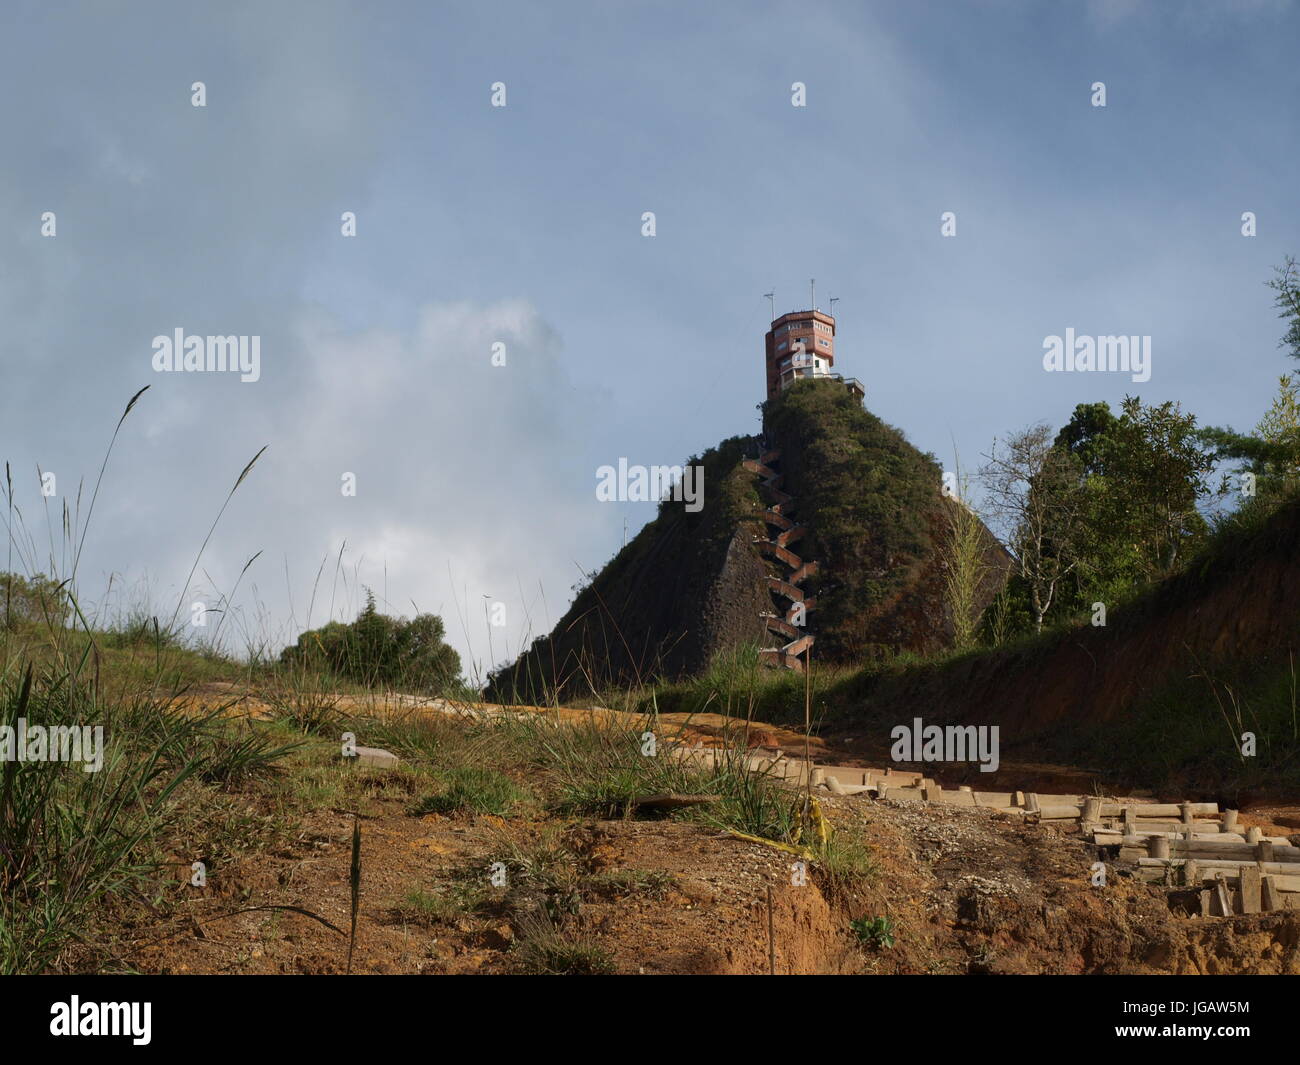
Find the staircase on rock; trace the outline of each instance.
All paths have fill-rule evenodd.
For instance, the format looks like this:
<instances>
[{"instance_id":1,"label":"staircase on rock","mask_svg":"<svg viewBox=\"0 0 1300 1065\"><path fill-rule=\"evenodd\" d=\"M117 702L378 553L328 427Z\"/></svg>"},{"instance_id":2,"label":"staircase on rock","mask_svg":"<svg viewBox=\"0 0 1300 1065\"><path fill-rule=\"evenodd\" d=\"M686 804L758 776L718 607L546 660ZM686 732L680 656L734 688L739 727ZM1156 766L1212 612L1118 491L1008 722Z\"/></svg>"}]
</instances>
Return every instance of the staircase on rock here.
<instances>
[{"instance_id":1,"label":"staircase on rock","mask_svg":"<svg viewBox=\"0 0 1300 1065\"><path fill-rule=\"evenodd\" d=\"M768 576L767 581L774 609L761 615L767 633L786 639L783 645L761 649L759 658L763 663L802 672L815 638L802 630L808 613L815 606L815 599L806 597L800 583L817 573L817 562L806 562L789 547L803 537L806 528L790 518L795 506L795 498L782 490L783 476L771 467L780 461L780 450L767 450L757 459L744 459L744 468L758 476L767 505L761 510L761 517L772 530L767 538L754 538L762 552L788 571L782 576Z\"/></svg>"}]
</instances>

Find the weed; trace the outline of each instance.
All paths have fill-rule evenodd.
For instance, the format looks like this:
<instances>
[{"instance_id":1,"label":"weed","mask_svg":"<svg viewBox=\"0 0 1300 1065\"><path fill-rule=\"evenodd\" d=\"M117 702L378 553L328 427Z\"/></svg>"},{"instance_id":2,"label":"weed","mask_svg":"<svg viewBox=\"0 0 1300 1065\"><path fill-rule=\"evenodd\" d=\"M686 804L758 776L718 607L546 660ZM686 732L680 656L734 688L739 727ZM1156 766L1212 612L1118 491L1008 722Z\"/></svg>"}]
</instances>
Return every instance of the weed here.
<instances>
[{"instance_id":1,"label":"weed","mask_svg":"<svg viewBox=\"0 0 1300 1065\"><path fill-rule=\"evenodd\" d=\"M873 918L861 917L850 922L850 927L860 943L878 950L891 948L894 944L894 924L890 918L882 916Z\"/></svg>"},{"instance_id":2,"label":"weed","mask_svg":"<svg viewBox=\"0 0 1300 1065\"><path fill-rule=\"evenodd\" d=\"M507 816L516 804L527 798L527 793L504 774L490 768L462 767L440 773L442 788L438 793L422 797L412 808L413 813L419 815L434 813L446 814L464 812Z\"/></svg>"}]
</instances>

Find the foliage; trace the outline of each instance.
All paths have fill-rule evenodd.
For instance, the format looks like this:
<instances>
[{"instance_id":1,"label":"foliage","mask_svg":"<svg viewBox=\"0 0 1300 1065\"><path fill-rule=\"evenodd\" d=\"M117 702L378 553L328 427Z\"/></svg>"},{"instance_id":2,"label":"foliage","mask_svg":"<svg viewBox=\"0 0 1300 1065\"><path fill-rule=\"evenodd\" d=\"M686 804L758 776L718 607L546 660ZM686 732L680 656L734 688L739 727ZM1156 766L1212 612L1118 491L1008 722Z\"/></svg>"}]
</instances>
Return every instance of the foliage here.
<instances>
[{"instance_id":1,"label":"foliage","mask_svg":"<svg viewBox=\"0 0 1300 1065\"><path fill-rule=\"evenodd\" d=\"M71 615L71 605L64 584L41 574L26 578L19 574L0 571L0 626L11 628L24 624L42 625L62 629Z\"/></svg>"},{"instance_id":2,"label":"foliage","mask_svg":"<svg viewBox=\"0 0 1300 1065\"><path fill-rule=\"evenodd\" d=\"M988 504L1000 520L1016 559L1020 584L1027 596L1034 627L1041 630L1044 616L1052 606L1061 583L1079 563L1078 543L1083 533L1084 495L1080 485L1082 461L1070 451L1052 444L1048 425L1041 423L1009 435L1000 447L996 439L980 471Z\"/></svg>"},{"instance_id":3,"label":"foliage","mask_svg":"<svg viewBox=\"0 0 1300 1065\"><path fill-rule=\"evenodd\" d=\"M476 766L461 766L439 774L443 786L440 791L419 800L412 812L419 815L433 813L448 814L462 812L506 816L527 795L508 776L492 768Z\"/></svg>"},{"instance_id":4,"label":"foliage","mask_svg":"<svg viewBox=\"0 0 1300 1065\"><path fill-rule=\"evenodd\" d=\"M858 939L860 943L871 946L877 949L886 949L894 946L894 925L890 918L884 916L872 918L859 918L850 922L850 927Z\"/></svg>"},{"instance_id":5,"label":"foliage","mask_svg":"<svg viewBox=\"0 0 1300 1065\"><path fill-rule=\"evenodd\" d=\"M1010 520L1011 543L1020 569L1008 586L1002 606L1004 637L1032 625L1040 630L1047 616L1066 617L1090 610L1097 601L1113 606L1176 571L1203 545L1209 529L1197 506L1209 489L1207 478L1215 460L1194 417L1172 402L1144 406L1137 397L1126 397L1118 416L1104 402L1080 404L1049 445L1043 424L1012 436L1001 456L981 470L993 508Z\"/></svg>"},{"instance_id":6,"label":"foliage","mask_svg":"<svg viewBox=\"0 0 1300 1065\"><path fill-rule=\"evenodd\" d=\"M441 618L431 614L421 614L410 620L379 614L372 593L367 590L367 601L356 620L350 623L332 622L320 628L303 633L294 645L283 650L281 661L286 664L326 669L335 675L366 685L397 687L428 694L441 694L455 687L461 671L458 653L444 641L445 629Z\"/></svg>"},{"instance_id":7,"label":"foliage","mask_svg":"<svg viewBox=\"0 0 1300 1065\"><path fill-rule=\"evenodd\" d=\"M765 406L765 427L783 449L782 468L788 483L797 487L800 513L808 516L807 550L799 553L817 560L836 580L818 583L818 654L844 660L859 658L868 652L864 634L871 616L912 582L920 566L934 553L929 522L939 508L940 469L934 457L913 447L898 430L862 408L860 402L837 381L800 380Z\"/></svg>"},{"instance_id":8,"label":"foliage","mask_svg":"<svg viewBox=\"0 0 1300 1065\"><path fill-rule=\"evenodd\" d=\"M986 531L980 516L966 501L970 495L965 477L959 470L958 498L948 501L944 509L944 527L939 546L943 561L943 581L946 604L953 628L953 646L958 650L967 649L974 643L982 609L980 591L991 568L986 559Z\"/></svg>"},{"instance_id":9,"label":"foliage","mask_svg":"<svg viewBox=\"0 0 1300 1065\"><path fill-rule=\"evenodd\" d=\"M1288 256L1281 267L1275 267L1275 277L1266 283L1276 293L1275 304L1279 312L1279 316L1288 322L1287 330L1279 345L1289 349L1288 354L1294 358L1300 358L1300 266L1294 257Z\"/></svg>"}]
</instances>

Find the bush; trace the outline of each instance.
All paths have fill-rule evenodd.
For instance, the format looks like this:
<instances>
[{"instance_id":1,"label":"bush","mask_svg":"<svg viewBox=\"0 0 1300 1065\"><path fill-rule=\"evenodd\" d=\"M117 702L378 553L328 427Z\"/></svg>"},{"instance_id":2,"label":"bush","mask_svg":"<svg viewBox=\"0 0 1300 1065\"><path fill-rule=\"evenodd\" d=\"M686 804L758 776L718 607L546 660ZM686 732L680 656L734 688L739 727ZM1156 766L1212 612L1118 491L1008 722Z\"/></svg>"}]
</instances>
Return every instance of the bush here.
<instances>
[{"instance_id":1,"label":"bush","mask_svg":"<svg viewBox=\"0 0 1300 1065\"><path fill-rule=\"evenodd\" d=\"M372 593L367 590L367 603L352 623L331 622L320 628L303 633L295 644L282 652L281 660L284 664L327 669L335 675L369 686L400 687L425 694L440 695L458 686L461 665L458 653L444 641L445 629L441 617L423 613L410 620L383 615L377 611Z\"/></svg>"},{"instance_id":2,"label":"bush","mask_svg":"<svg viewBox=\"0 0 1300 1065\"><path fill-rule=\"evenodd\" d=\"M0 626L14 628L21 624L47 624L54 628L62 628L71 614L71 606L66 591L59 582L40 574L27 579L18 574L3 572L0 576Z\"/></svg>"}]
</instances>

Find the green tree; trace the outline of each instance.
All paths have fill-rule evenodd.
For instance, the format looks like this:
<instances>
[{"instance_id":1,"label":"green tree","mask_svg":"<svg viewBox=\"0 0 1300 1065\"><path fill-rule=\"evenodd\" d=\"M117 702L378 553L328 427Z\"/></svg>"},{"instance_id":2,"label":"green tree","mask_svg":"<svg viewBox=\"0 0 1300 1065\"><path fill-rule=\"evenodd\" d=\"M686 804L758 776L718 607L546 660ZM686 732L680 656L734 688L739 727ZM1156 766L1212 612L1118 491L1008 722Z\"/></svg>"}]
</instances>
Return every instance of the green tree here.
<instances>
[{"instance_id":1,"label":"green tree","mask_svg":"<svg viewBox=\"0 0 1300 1065\"><path fill-rule=\"evenodd\" d=\"M1279 345L1288 348L1291 357L1300 359L1300 266L1294 257L1288 256L1281 267L1275 267L1275 277L1266 283L1275 293L1275 305L1278 309L1280 318L1284 319L1289 325Z\"/></svg>"},{"instance_id":2,"label":"green tree","mask_svg":"<svg viewBox=\"0 0 1300 1065\"><path fill-rule=\"evenodd\" d=\"M1058 433L1055 439L1055 446L1066 449L1078 457L1085 476L1100 472L1100 440L1115 426L1116 418L1106 402L1080 404L1076 407L1070 420Z\"/></svg>"},{"instance_id":3,"label":"green tree","mask_svg":"<svg viewBox=\"0 0 1300 1065\"><path fill-rule=\"evenodd\" d=\"M362 684L401 688L427 694L442 694L459 684L461 663L457 652L445 642L445 628L441 618L430 614L421 614L410 620L383 615L377 609L373 594L367 589L366 604L352 623L331 622L320 628L304 632L293 645L282 652L281 659L284 663L327 669L336 675Z\"/></svg>"},{"instance_id":4,"label":"green tree","mask_svg":"<svg viewBox=\"0 0 1300 1065\"><path fill-rule=\"evenodd\" d=\"M1016 562L1018 579L1026 596L1033 625L1040 630L1065 581L1079 563L1078 545L1084 512L1084 498L1081 488L1083 461L1068 449L1055 446L1048 424L1040 423L1008 436L1001 444L996 439L980 470L986 501L1006 538Z\"/></svg>"},{"instance_id":5,"label":"green tree","mask_svg":"<svg viewBox=\"0 0 1300 1065\"><path fill-rule=\"evenodd\" d=\"M1076 544L1078 561L1069 593L1061 598L1061 607L1070 612L1090 609L1094 602L1113 603L1175 570L1204 537L1207 526L1196 505L1208 489L1207 478L1214 462L1194 419L1173 402L1145 406L1135 397L1127 397L1117 417L1105 403L1080 404L1056 438L1057 446L1066 448L1081 461L1084 518Z\"/></svg>"},{"instance_id":6,"label":"green tree","mask_svg":"<svg viewBox=\"0 0 1300 1065\"><path fill-rule=\"evenodd\" d=\"M1136 396L1124 399L1122 416L1099 439L1101 491L1096 518L1112 543L1126 537L1139 556L1146 579L1153 580L1170 574L1204 537L1207 527L1196 505L1208 489L1207 477L1213 467L1213 458L1202 445L1193 415L1184 413L1175 401L1145 407Z\"/></svg>"},{"instance_id":7,"label":"green tree","mask_svg":"<svg viewBox=\"0 0 1300 1065\"><path fill-rule=\"evenodd\" d=\"M1300 432L1296 432L1297 379L1285 374L1280 380L1279 393L1253 434L1243 434L1226 427L1208 427L1200 431L1201 441L1211 449L1216 459L1238 461L1236 473L1254 475L1257 496L1247 494L1242 509L1270 508L1296 489L1296 472L1300 467ZM1278 346L1287 347L1290 357L1300 358L1300 266L1293 257L1288 257L1281 267L1275 267L1275 277L1265 283L1275 292L1275 305L1288 326Z\"/></svg>"}]
</instances>

